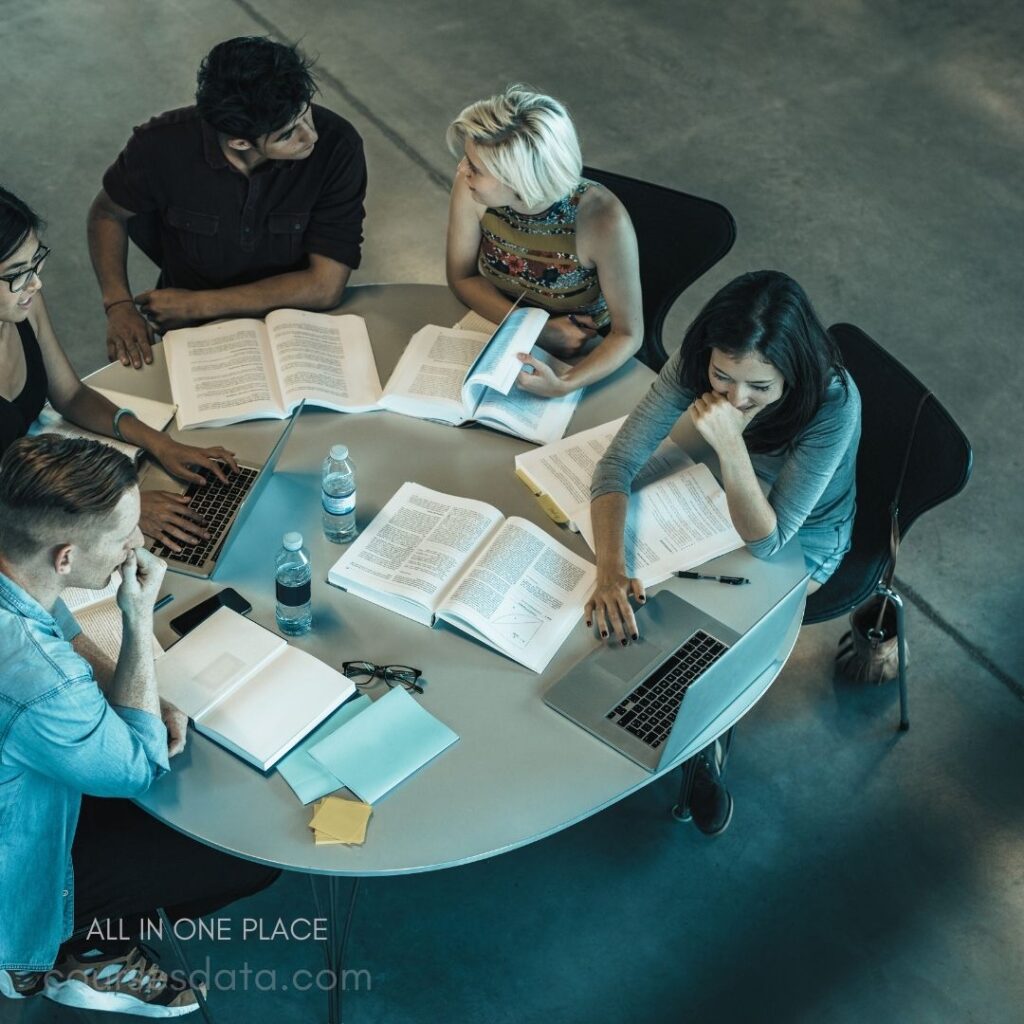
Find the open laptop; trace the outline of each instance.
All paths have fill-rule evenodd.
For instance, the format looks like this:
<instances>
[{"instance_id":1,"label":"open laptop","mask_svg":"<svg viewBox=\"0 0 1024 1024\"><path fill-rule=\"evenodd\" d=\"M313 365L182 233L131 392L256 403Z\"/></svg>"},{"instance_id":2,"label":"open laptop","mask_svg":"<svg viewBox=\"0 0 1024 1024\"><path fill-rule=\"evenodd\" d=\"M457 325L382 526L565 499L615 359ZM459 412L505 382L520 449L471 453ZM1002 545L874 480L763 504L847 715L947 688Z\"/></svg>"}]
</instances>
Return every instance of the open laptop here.
<instances>
[{"instance_id":1,"label":"open laptop","mask_svg":"<svg viewBox=\"0 0 1024 1024\"><path fill-rule=\"evenodd\" d=\"M197 469L207 480L205 487L191 482L182 493L191 498L190 507L204 517L211 536L195 545L182 547L181 552L173 552L161 542L153 541L148 549L165 560L171 570L199 578L212 578L218 563L254 506L268 481L304 406L300 402L261 468L239 462L239 472L228 475L228 484L223 484L206 469ZM180 489L180 482L174 480L168 488L168 475L162 471L147 474L142 486L144 490Z\"/></svg>"},{"instance_id":2,"label":"open laptop","mask_svg":"<svg viewBox=\"0 0 1024 1024\"><path fill-rule=\"evenodd\" d=\"M751 665L766 670L777 661L780 633L771 622L791 623L805 592L806 580L802 580L742 635L669 591L661 590L636 611L641 638L626 647L606 644L577 663L546 692L545 703L652 773L672 761L749 687L758 673L751 673Z\"/></svg>"}]
</instances>

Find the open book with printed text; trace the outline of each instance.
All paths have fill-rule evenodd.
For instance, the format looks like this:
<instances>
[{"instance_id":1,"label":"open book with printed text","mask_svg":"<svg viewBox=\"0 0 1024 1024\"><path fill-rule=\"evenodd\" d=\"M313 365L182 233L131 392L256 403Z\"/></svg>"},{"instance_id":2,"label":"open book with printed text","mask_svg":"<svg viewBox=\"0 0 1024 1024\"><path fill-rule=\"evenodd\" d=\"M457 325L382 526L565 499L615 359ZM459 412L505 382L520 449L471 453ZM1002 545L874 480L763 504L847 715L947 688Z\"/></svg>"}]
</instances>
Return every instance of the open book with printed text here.
<instances>
[{"instance_id":1,"label":"open book with printed text","mask_svg":"<svg viewBox=\"0 0 1024 1024\"><path fill-rule=\"evenodd\" d=\"M650 586L675 572L687 570L740 547L744 544L732 524L725 493L706 464L694 462L672 439L666 437L634 480L625 527L625 549L628 572ZM624 417L516 456L516 472L552 519L580 532L593 551L596 547L590 512L590 485L597 465L624 421Z\"/></svg>"},{"instance_id":2,"label":"open book with printed text","mask_svg":"<svg viewBox=\"0 0 1024 1024\"><path fill-rule=\"evenodd\" d=\"M595 568L526 519L507 517L488 503L437 492L412 482L404 484L328 573L328 582L425 625L445 621L538 673L544 669L578 620L595 582Z\"/></svg>"},{"instance_id":3,"label":"open book with printed text","mask_svg":"<svg viewBox=\"0 0 1024 1024\"><path fill-rule=\"evenodd\" d=\"M172 395L177 406L178 429L219 426L260 418L286 419L303 400L309 405L345 412L361 412L377 408L382 392L364 319L352 314L338 316L284 308L267 315L264 320L239 319L171 331L164 336L164 347Z\"/></svg>"},{"instance_id":4,"label":"open book with printed text","mask_svg":"<svg viewBox=\"0 0 1024 1024\"><path fill-rule=\"evenodd\" d=\"M538 308L514 308L492 333L428 325L413 336L384 390L381 407L413 417L433 419L454 425L474 422L539 443L552 441L563 436L582 394L580 389L558 398L539 397L515 385L523 365L516 356L528 353L560 372L567 365L533 346L550 314Z\"/></svg>"}]
</instances>

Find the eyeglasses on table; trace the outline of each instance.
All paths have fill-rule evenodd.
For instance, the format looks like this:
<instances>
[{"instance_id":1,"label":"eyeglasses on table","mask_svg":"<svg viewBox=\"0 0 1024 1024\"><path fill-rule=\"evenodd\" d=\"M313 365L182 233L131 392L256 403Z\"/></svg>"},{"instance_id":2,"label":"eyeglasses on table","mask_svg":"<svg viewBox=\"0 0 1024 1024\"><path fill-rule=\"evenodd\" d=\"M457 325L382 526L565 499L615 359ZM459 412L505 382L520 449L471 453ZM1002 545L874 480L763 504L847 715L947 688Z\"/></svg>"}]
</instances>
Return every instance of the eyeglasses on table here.
<instances>
[{"instance_id":1,"label":"eyeglasses on table","mask_svg":"<svg viewBox=\"0 0 1024 1024\"><path fill-rule=\"evenodd\" d=\"M387 665L381 666L365 661L345 661L343 665L343 674L351 679L356 687L361 689L371 686L375 678L381 678L390 689L399 684L410 692L425 693L418 681L422 675L422 671L414 667L402 665Z\"/></svg>"}]
</instances>

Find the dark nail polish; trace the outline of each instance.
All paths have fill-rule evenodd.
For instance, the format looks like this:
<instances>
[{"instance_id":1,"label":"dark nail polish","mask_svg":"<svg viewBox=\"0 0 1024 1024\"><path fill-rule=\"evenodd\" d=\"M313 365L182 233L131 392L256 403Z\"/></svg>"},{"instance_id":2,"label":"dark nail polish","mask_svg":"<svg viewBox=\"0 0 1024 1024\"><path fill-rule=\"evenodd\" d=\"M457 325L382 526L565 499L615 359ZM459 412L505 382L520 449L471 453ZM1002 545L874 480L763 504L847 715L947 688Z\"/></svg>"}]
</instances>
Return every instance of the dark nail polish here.
<instances>
[{"instance_id":1,"label":"dark nail polish","mask_svg":"<svg viewBox=\"0 0 1024 1024\"><path fill-rule=\"evenodd\" d=\"M606 631L602 631L600 635L603 639L608 637L608 633Z\"/></svg>"},{"instance_id":2,"label":"dark nail polish","mask_svg":"<svg viewBox=\"0 0 1024 1024\"><path fill-rule=\"evenodd\" d=\"M638 633L633 633L632 635L632 639L635 641L638 640Z\"/></svg>"},{"instance_id":3,"label":"dark nail polish","mask_svg":"<svg viewBox=\"0 0 1024 1024\"><path fill-rule=\"evenodd\" d=\"M629 641L626 639L622 639L620 642L623 647L627 646Z\"/></svg>"},{"instance_id":4,"label":"dark nail polish","mask_svg":"<svg viewBox=\"0 0 1024 1024\"><path fill-rule=\"evenodd\" d=\"M592 627L592 622L589 620L586 621L586 625L588 628Z\"/></svg>"}]
</instances>

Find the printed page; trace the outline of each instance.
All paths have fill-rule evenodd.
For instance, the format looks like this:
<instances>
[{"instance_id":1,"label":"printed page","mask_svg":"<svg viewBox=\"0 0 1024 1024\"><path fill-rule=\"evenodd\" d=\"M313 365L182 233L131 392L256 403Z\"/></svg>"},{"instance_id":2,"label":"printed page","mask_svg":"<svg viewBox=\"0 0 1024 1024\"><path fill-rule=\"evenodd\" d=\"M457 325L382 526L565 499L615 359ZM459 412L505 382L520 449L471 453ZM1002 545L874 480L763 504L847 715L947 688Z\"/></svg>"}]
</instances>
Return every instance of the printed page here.
<instances>
[{"instance_id":1,"label":"printed page","mask_svg":"<svg viewBox=\"0 0 1024 1024\"><path fill-rule=\"evenodd\" d=\"M196 721L200 721L208 711L287 647L286 642L275 634L226 607L221 607L156 661L156 671L160 696L168 700Z\"/></svg>"},{"instance_id":2,"label":"printed page","mask_svg":"<svg viewBox=\"0 0 1024 1024\"><path fill-rule=\"evenodd\" d=\"M499 325L483 317L472 310L467 310L466 314L457 322L453 325L453 329L466 331L481 332L490 336L496 331Z\"/></svg>"},{"instance_id":3,"label":"printed page","mask_svg":"<svg viewBox=\"0 0 1024 1024\"><path fill-rule=\"evenodd\" d=\"M722 554L739 548L744 544L732 525L725 493L706 465L696 464L648 484L630 496L625 531L626 564L629 575L638 577L648 586L667 578L675 571L688 570ZM588 505L580 511L578 522L580 533L594 551L593 528Z\"/></svg>"},{"instance_id":4,"label":"printed page","mask_svg":"<svg viewBox=\"0 0 1024 1024\"><path fill-rule=\"evenodd\" d=\"M480 423L538 443L550 443L562 438L583 394L583 389L578 389L566 395L555 398L547 398L535 395L517 386L513 386L506 395L489 388L484 389L476 411L476 419ZM547 363L560 372L568 366L548 353L538 349L533 356Z\"/></svg>"},{"instance_id":5,"label":"printed page","mask_svg":"<svg viewBox=\"0 0 1024 1024\"><path fill-rule=\"evenodd\" d=\"M335 316L305 311L287 309L273 311L266 318L270 347L284 404L289 411L304 399L311 404L350 413L367 411L377 408L382 393L370 341L363 318L355 315Z\"/></svg>"},{"instance_id":6,"label":"printed page","mask_svg":"<svg viewBox=\"0 0 1024 1024\"><path fill-rule=\"evenodd\" d=\"M450 424L460 424L469 417L462 401L462 387L466 374L488 339L486 335L427 325L413 336L385 388L381 406L393 411L416 417L438 419Z\"/></svg>"},{"instance_id":7,"label":"printed page","mask_svg":"<svg viewBox=\"0 0 1024 1024\"><path fill-rule=\"evenodd\" d=\"M551 516L550 506L560 515L551 515L559 522L568 522L573 529L582 509L589 509L591 482L597 465L626 418L621 418L576 434L542 448L517 455L515 459L516 472L535 494L547 497L542 503ZM666 437L634 480L634 492L650 482L693 464L692 458L670 439Z\"/></svg>"},{"instance_id":8,"label":"printed page","mask_svg":"<svg viewBox=\"0 0 1024 1024\"><path fill-rule=\"evenodd\" d=\"M123 634L123 618L121 610L112 596L98 603L92 603L74 613L84 635L88 637L115 666L119 660ZM155 636L152 636L153 657L157 657L164 652Z\"/></svg>"},{"instance_id":9,"label":"printed page","mask_svg":"<svg viewBox=\"0 0 1024 1024\"><path fill-rule=\"evenodd\" d=\"M581 615L585 603L595 583L596 568L564 547L535 525L518 517L510 517L487 545L449 596L445 598L438 617L458 626L536 672L542 672Z\"/></svg>"},{"instance_id":10,"label":"printed page","mask_svg":"<svg viewBox=\"0 0 1024 1024\"><path fill-rule=\"evenodd\" d=\"M172 331L163 336L172 394L178 407L177 422L179 429L201 426L219 426L259 418L285 418L286 412L274 378L266 330L259 320L233 320L221 323Z\"/></svg>"},{"instance_id":11,"label":"printed page","mask_svg":"<svg viewBox=\"0 0 1024 1024\"><path fill-rule=\"evenodd\" d=\"M436 610L438 597L459 574L502 517L497 509L485 503L440 493L414 483L405 483L328 573L328 581L360 593L350 583L363 590L381 591L411 600L431 611Z\"/></svg>"},{"instance_id":12,"label":"printed page","mask_svg":"<svg viewBox=\"0 0 1024 1024\"><path fill-rule=\"evenodd\" d=\"M481 351L467 373L462 390L462 401L467 410L476 410L485 390L489 388L504 395L510 392L522 367L517 355L530 353L549 316L546 311L536 308L514 308L506 317Z\"/></svg>"},{"instance_id":13,"label":"printed page","mask_svg":"<svg viewBox=\"0 0 1024 1024\"><path fill-rule=\"evenodd\" d=\"M119 571L114 571L108 584L105 588L97 590L73 587L65 589L60 595L66 606L77 618L80 610L92 605L116 598L116 594L120 586L122 577Z\"/></svg>"}]
</instances>

